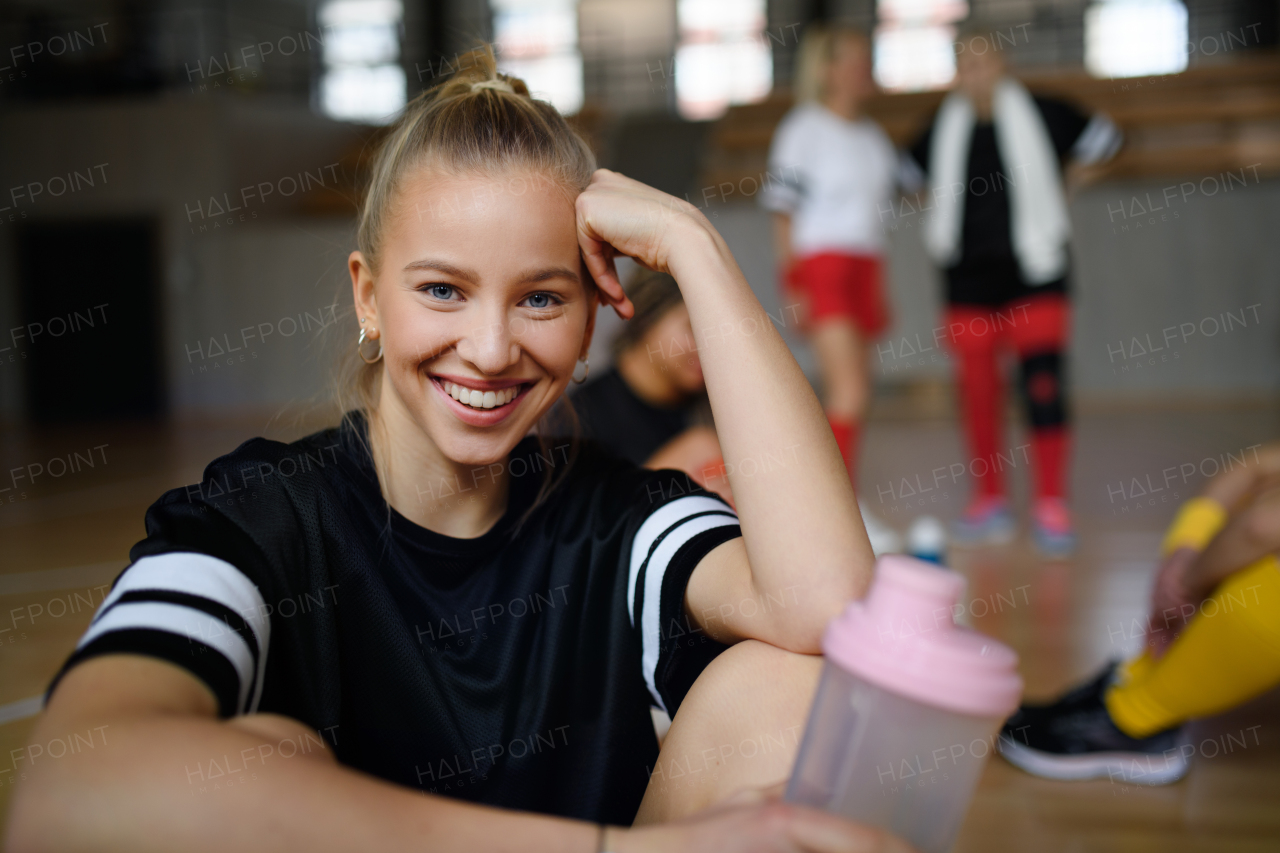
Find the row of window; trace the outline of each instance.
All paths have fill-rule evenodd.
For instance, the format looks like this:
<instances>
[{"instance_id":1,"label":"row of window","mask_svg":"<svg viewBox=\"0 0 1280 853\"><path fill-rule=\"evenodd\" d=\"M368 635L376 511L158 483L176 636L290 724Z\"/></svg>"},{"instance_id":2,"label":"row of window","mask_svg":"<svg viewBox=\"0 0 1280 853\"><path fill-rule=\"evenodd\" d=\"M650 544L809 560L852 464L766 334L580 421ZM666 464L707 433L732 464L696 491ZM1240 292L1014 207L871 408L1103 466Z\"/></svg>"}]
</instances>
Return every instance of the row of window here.
<instances>
[{"instance_id":1,"label":"row of window","mask_svg":"<svg viewBox=\"0 0 1280 853\"><path fill-rule=\"evenodd\" d=\"M766 31L766 0L677 0L678 39L674 67L677 108L688 119L714 119L731 105L763 99L773 86L772 53ZM323 111L334 118L378 123L390 120L405 103L407 82L400 60L403 7L402 0L327 0L320 8L320 23L326 32L320 102ZM578 111L583 102L583 63L578 44L577 0L490 0L500 69L525 79L531 90L568 115ZM1187 11L1181 0L1100 0L1087 9L1085 19L1085 63L1089 72L1102 78L1176 73L1187 68ZM946 87L955 75L954 24L968 14L967 0L879 0L874 43L874 73L879 84L888 91L914 91ZM1012 27L1008 33L992 33L992 50L1019 43L1019 31Z\"/></svg>"}]
</instances>

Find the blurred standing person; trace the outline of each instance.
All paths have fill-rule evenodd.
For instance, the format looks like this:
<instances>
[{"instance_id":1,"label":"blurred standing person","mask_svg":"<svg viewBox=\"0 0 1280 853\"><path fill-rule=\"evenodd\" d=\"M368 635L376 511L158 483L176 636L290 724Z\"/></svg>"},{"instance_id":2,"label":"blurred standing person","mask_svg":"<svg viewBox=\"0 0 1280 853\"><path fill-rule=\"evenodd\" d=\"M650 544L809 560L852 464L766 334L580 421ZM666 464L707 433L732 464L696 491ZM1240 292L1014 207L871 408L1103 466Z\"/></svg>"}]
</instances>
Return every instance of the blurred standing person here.
<instances>
[{"instance_id":1,"label":"blurred standing person","mask_svg":"<svg viewBox=\"0 0 1280 853\"><path fill-rule=\"evenodd\" d=\"M863 113L864 102L877 91L871 73L871 44L863 32L846 24L813 24L806 30L798 51L795 89L797 102L776 130L769 156L770 179L762 196L762 204L773 213L776 256L783 281L784 295L801 306L801 327L814 349L821 373L823 406L854 486L861 424L870 400L869 347L890 323L882 283L884 236L878 211L889 206L896 183L897 159L893 145L879 125ZM873 550L878 554L902 548L899 535L860 504Z\"/></svg>"},{"instance_id":2,"label":"blurred standing person","mask_svg":"<svg viewBox=\"0 0 1280 853\"><path fill-rule=\"evenodd\" d=\"M971 502L953 528L953 539L972 544L1008 542L1016 530L1001 470L1003 391L998 357L1012 349L1020 365L1019 380L1031 428L1035 498L1032 510L1033 534L1038 549L1048 556L1065 556L1074 549L1075 537L1066 499L1070 429L1063 370L1069 331L1068 279L1070 226L1062 174L1065 162L1096 163L1112 157L1122 141L1115 125L1104 115L1087 116L1068 103L1032 95L1008 73L988 28L972 22L962 28L956 44L957 84L911 149L907 169L916 171L916 186L928 182L923 235L926 250L945 274L947 338L956 355L964 425L973 467L984 461Z\"/></svg>"}]
</instances>

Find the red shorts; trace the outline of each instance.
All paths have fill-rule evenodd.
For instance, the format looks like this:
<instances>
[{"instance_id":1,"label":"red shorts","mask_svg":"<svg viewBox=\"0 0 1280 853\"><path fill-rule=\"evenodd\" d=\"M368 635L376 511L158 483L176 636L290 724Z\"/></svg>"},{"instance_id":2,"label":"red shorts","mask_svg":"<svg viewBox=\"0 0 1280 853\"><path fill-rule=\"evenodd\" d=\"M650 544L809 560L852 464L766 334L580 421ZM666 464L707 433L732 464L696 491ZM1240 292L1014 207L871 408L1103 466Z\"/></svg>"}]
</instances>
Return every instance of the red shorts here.
<instances>
[{"instance_id":1,"label":"red shorts","mask_svg":"<svg viewBox=\"0 0 1280 853\"><path fill-rule=\"evenodd\" d=\"M1020 358L1043 353L1063 352L1070 339L1070 308L1066 295L1061 293L1046 293L1015 299L998 306L951 304L945 310L944 321L952 348L962 355L988 355L1005 346L1011 347Z\"/></svg>"},{"instance_id":2,"label":"red shorts","mask_svg":"<svg viewBox=\"0 0 1280 853\"><path fill-rule=\"evenodd\" d=\"M801 328L809 330L829 318L845 318L852 322L867 338L875 338L888 327L889 319L882 292L880 258L872 256L826 252L803 257L793 262L784 279L784 297L801 302Z\"/></svg>"}]
</instances>

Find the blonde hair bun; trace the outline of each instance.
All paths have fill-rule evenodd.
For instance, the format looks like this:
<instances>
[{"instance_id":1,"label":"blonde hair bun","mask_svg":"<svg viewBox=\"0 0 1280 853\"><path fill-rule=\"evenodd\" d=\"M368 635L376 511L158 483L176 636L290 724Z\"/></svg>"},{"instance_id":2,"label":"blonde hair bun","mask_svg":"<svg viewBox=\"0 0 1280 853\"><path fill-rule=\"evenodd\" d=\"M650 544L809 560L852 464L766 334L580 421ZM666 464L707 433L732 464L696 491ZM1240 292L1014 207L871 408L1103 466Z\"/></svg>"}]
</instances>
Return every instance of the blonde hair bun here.
<instances>
[{"instance_id":1,"label":"blonde hair bun","mask_svg":"<svg viewBox=\"0 0 1280 853\"><path fill-rule=\"evenodd\" d=\"M483 93L487 90L524 97L531 97L528 87L520 78L498 72L496 58L490 45L472 52L472 62L442 84L420 96L429 101Z\"/></svg>"},{"instance_id":2,"label":"blonde hair bun","mask_svg":"<svg viewBox=\"0 0 1280 853\"><path fill-rule=\"evenodd\" d=\"M471 91L474 92L484 89L492 89L505 92L512 94L517 94L516 89L505 79L498 78L474 81L471 85Z\"/></svg>"}]
</instances>

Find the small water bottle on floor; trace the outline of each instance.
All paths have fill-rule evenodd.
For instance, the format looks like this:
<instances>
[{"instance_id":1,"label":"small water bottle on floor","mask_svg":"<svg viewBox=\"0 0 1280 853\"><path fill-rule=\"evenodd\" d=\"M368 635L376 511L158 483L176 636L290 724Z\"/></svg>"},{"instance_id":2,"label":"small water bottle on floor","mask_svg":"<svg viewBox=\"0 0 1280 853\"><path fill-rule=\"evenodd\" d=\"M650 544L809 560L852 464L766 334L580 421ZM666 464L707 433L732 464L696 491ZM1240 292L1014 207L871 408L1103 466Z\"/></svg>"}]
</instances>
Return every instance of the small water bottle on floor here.
<instances>
[{"instance_id":1,"label":"small water bottle on floor","mask_svg":"<svg viewBox=\"0 0 1280 853\"><path fill-rule=\"evenodd\" d=\"M900 554L880 558L869 594L831 622L824 637L824 669L785 799L831 811L855 821L888 829L925 853L945 853L952 847L988 755L996 751L996 734L1002 721L1018 707L1022 689L1015 653L1004 645L953 623L953 611L966 585L961 575Z\"/></svg>"},{"instance_id":2,"label":"small water bottle on floor","mask_svg":"<svg viewBox=\"0 0 1280 853\"><path fill-rule=\"evenodd\" d=\"M945 527L935 516L925 515L914 520L909 529L907 537L907 551L915 558L939 564L945 563L946 539Z\"/></svg>"}]
</instances>

